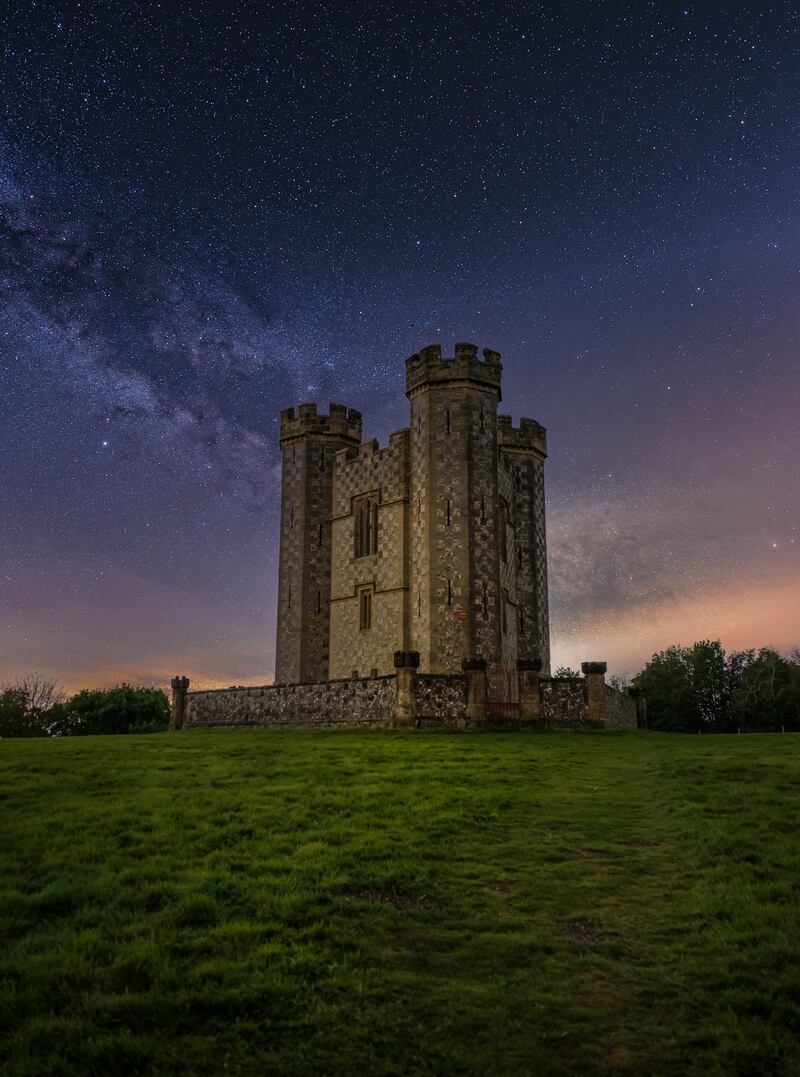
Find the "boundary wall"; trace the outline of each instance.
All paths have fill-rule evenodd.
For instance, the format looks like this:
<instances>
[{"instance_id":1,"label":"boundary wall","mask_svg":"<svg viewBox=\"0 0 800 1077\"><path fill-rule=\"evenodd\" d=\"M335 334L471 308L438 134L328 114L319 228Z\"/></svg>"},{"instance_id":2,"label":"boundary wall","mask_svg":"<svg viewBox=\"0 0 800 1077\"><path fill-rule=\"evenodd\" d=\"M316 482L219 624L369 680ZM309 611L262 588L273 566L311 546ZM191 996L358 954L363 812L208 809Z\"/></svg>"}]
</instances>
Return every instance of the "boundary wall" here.
<instances>
[{"instance_id":1,"label":"boundary wall","mask_svg":"<svg viewBox=\"0 0 800 1077\"><path fill-rule=\"evenodd\" d=\"M343 679L319 683L226 688L190 691L188 677L173 678L170 729L197 728L380 728L531 730L641 728L646 726L645 698L640 689L631 689L627 695L605 684L606 663L583 663L583 677L555 678L541 676L537 661L518 661L518 698L504 707L487 708L487 663L480 659L465 660L462 674L418 674L419 654L412 651L394 653L395 674L376 677Z\"/></svg>"}]
</instances>

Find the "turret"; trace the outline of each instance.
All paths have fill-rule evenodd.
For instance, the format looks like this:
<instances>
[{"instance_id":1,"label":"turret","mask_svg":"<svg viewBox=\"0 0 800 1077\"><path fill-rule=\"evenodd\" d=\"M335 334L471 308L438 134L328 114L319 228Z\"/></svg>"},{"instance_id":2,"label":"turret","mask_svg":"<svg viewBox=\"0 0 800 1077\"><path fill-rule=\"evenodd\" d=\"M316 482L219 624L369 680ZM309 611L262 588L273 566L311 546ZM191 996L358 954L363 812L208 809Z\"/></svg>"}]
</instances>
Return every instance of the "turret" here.
<instances>
[{"instance_id":1,"label":"turret","mask_svg":"<svg viewBox=\"0 0 800 1077\"><path fill-rule=\"evenodd\" d=\"M319 414L316 403L307 403L280 412L280 442L283 453L278 617L275 678L277 683L320 682L328 679L329 655L332 476L337 453L343 450L357 451L361 440L362 422L360 412L332 402L327 415Z\"/></svg>"}]
</instances>

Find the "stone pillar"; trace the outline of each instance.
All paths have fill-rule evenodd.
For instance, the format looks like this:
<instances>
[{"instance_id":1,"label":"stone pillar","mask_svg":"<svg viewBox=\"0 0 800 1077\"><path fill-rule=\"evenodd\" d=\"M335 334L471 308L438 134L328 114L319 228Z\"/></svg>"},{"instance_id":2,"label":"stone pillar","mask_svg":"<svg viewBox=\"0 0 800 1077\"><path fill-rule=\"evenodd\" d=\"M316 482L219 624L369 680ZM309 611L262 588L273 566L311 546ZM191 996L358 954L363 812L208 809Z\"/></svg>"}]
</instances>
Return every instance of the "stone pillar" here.
<instances>
[{"instance_id":1,"label":"stone pillar","mask_svg":"<svg viewBox=\"0 0 800 1077\"><path fill-rule=\"evenodd\" d=\"M634 686L629 689L629 694L634 700L636 707L636 713L637 729L647 728L647 717L646 696L643 688Z\"/></svg>"},{"instance_id":2,"label":"stone pillar","mask_svg":"<svg viewBox=\"0 0 800 1077\"><path fill-rule=\"evenodd\" d=\"M518 659L517 664L519 704L520 708L520 721L522 726L536 726L540 724L541 709L540 686L540 676L543 664L541 658L533 659Z\"/></svg>"},{"instance_id":3,"label":"stone pillar","mask_svg":"<svg viewBox=\"0 0 800 1077\"><path fill-rule=\"evenodd\" d=\"M395 651L394 656L394 666L396 670L396 697L392 720L392 727L414 727L416 723L416 671L420 663L420 656L418 651Z\"/></svg>"},{"instance_id":4,"label":"stone pillar","mask_svg":"<svg viewBox=\"0 0 800 1077\"><path fill-rule=\"evenodd\" d=\"M466 676L467 699L466 704L466 718L468 726L487 725L487 660L480 658L463 659L462 665Z\"/></svg>"},{"instance_id":5,"label":"stone pillar","mask_svg":"<svg viewBox=\"0 0 800 1077\"><path fill-rule=\"evenodd\" d=\"M591 724L601 727L605 724L607 713L605 675L607 668L607 662L583 662L581 668L586 680L586 695L588 719Z\"/></svg>"},{"instance_id":6,"label":"stone pillar","mask_svg":"<svg viewBox=\"0 0 800 1077\"><path fill-rule=\"evenodd\" d=\"M183 728L186 711L186 697L189 685L189 678L182 676L176 676L171 681L172 694L170 720L170 730L179 730Z\"/></svg>"}]
</instances>

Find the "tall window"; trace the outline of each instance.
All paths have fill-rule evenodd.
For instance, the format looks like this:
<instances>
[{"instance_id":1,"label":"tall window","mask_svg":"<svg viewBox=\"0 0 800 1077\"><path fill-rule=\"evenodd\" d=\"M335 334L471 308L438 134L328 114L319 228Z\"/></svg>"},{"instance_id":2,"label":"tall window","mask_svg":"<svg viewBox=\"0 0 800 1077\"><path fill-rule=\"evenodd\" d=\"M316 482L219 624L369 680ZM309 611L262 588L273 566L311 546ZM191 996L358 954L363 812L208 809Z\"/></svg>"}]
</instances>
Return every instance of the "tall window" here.
<instances>
[{"instance_id":1,"label":"tall window","mask_svg":"<svg viewBox=\"0 0 800 1077\"><path fill-rule=\"evenodd\" d=\"M500 560L505 563L507 559L507 538L508 516L508 508L505 502L501 499L500 505L499 522L500 526L499 531Z\"/></svg>"},{"instance_id":2,"label":"tall window","mask_svg":"<svg viewBox=\"0 0 800 1077\"><path fill-rule=\"evenodd\" d=\"M360 630L368 630L371 626L371 604L372 595L371 591L364 589L359 594L359 624Z\"/></svg>"},{"instance_id":3,"label":"tall window","mask_svg":"<svg viewBox=\"0 0 800 1077\"><path fill-rule=\"evenodd\" d=\"M355 557L361 557L377 553L378 545L377 510L377 499L373 497L368 497L356 502L354 507L355 527Z\"/></svg>"}]
</instances>

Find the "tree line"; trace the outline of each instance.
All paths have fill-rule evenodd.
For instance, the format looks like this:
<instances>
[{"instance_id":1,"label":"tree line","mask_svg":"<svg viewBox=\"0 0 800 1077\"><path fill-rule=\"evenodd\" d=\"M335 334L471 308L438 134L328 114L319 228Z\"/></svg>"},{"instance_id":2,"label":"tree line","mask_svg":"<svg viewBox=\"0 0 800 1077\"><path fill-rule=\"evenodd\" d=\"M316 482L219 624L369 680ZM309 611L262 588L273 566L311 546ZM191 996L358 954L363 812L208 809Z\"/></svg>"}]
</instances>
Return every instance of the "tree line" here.
<instances>
[{"instance_id":1,"label":"tree line","mask_svg":"<svg viewBox=\"0 0 800 1077\"><path fill-rule=\"evenodd\" d=\"M719 641L696 641L691 647L672 646L654 655L631 682L644 690L647 702L648 724L650 728L670 732L800 732L800 647L786 656L771 648L727 653Z\"/></svg>"},{"instance_id":2,"label":"tree line","mask_svg":"<svg viewBox=\"0 0 800 1077\"><path fill-rule=\"evenodd\" d=\"M129 734L159 732L168 729L170 707L167 695L160 689L138 687L122 684L107 690L82 690L68 699L53 682L34 673L0 686L0 737L51 737L108 734Z\"/></svg>"}]
</instances>

